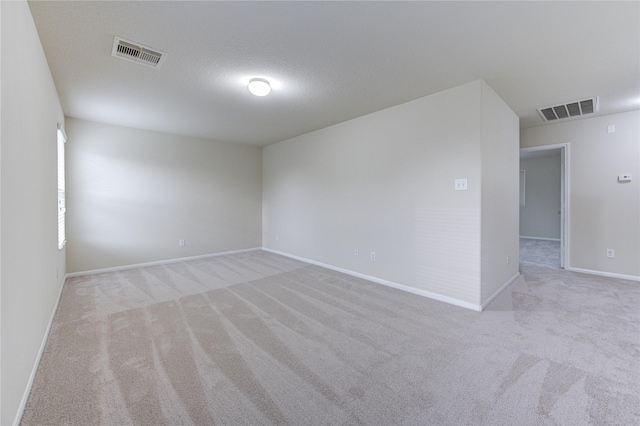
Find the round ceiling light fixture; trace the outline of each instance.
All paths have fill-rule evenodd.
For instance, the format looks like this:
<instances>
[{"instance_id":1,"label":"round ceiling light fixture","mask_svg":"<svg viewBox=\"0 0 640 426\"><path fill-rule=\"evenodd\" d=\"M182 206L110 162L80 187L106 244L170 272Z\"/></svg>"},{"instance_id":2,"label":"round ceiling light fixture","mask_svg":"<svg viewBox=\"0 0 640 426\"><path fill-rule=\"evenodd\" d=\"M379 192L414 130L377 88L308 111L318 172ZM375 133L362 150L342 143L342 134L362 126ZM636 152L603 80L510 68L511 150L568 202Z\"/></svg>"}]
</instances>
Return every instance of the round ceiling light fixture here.
<instances>
[{"instance_id":1,"label":"round ceiling light fixture","mask_svg":"<svg viewBox=\"0 0 640 426\"><path fill-rule=\"evenodd\" d=\"M258 96L266 96L271 92L271 88L270 84L267 80L260 78L254 78L249 81L248 89L253 95Z\"/></svg>"}]
</instances>

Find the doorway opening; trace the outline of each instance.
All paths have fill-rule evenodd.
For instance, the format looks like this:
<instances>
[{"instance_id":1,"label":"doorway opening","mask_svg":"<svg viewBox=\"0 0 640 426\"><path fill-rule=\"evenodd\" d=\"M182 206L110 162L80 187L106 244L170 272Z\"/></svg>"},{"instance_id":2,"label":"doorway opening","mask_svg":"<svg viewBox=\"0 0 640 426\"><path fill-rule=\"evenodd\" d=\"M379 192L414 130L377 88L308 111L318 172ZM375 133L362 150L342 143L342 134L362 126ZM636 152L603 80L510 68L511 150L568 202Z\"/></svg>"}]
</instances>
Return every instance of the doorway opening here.
<instances>
[{"instance_id":1,"label":"doorway opening","mask_svg":"<svg viewBox=\"0 0 640 426\"><path fill-rule=\"evenodd\" d=\"M569 219L568 186L569 172L568 151L570 147L566 144L560 144L520 149L520 261L558 268L564 268L568 264Z\"/></svg>"}]
</instances>

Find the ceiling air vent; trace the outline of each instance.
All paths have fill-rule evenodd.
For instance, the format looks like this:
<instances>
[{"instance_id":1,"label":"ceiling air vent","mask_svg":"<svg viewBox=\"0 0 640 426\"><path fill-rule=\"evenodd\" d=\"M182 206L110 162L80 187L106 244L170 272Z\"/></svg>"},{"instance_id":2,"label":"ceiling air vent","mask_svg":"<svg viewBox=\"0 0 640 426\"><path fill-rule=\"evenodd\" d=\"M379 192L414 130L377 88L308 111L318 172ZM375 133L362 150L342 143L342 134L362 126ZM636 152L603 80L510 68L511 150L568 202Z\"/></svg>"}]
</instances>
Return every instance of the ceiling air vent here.
<instances>
[{"instance_id":1,"label":"ceiling air vent","mask_svg":"<svg viewBox=\"0 0 640 426\"><path fill-rule=\"evenodd\" d=\"M164 59L166 54L155 49L133 42L116 37L115 36L112 51L112 56L155 68L159 68Z\"/></svg>"},{"instance_id":2,"label":"ceiling air vent","mask_svg":"<svg viewBox=\"0 0 640 426\"><path fill-rule=\"evenodd\" d=\"M538 111L543 120L547 122L580 116L593 113L599 111L599 97L595 97L589 99L553 106L543 108L539 108Z\"/></svg>"}]
</instances>

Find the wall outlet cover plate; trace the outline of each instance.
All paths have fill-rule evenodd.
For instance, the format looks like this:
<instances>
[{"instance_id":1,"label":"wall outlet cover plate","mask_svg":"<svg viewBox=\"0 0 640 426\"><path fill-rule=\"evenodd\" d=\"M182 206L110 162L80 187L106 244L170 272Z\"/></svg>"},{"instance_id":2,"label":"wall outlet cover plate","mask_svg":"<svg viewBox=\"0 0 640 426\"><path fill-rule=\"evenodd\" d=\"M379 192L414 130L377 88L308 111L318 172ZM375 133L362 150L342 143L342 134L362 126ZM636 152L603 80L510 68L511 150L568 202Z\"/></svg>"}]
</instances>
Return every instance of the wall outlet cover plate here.
<instances>
[{"instance_id":1,"label":"wall outlet cover plate","mask_svg":"<svg viewBox=\"0 0 640 426\"><path fill-rule=\"evenodd\" d=\"M455 190L467 190L467 179L465 178L463 179L455 179Z\"/></svg>"}]
</instances>

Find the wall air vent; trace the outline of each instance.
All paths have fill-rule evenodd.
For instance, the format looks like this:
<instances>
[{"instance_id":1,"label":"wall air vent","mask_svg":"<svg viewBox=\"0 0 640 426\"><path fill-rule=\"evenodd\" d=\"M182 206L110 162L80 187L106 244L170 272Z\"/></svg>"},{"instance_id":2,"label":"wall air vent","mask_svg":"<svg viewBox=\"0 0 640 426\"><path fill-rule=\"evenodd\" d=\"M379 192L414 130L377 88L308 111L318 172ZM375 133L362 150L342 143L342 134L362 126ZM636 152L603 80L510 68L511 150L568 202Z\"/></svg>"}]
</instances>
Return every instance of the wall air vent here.
<instances>
[{"instance_id":1,"label":"wall air vent","mask_svg":"<svg viewBox=\"0 0 640 426\"><path fill-rule=\"evenodd\" d=\"M537 110L543 120L546 122L576 117L600 111L599 110L599 98L597 97L592 98L565 104L541 108Z\"/></svg>"},{"instance_id":2,"label":"wall air vent","mask_svg":"<svg viewBox=\"0 0 640 426\"><path fill-rule=\"evenodd\" d=\"M130 41L115 37L112 52L112 56L155 68L159 68L161 64L166 56L166 54L155 49Z\"/></svg>"}]
</instances>

